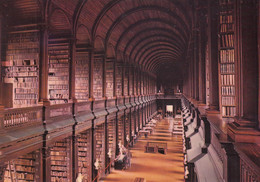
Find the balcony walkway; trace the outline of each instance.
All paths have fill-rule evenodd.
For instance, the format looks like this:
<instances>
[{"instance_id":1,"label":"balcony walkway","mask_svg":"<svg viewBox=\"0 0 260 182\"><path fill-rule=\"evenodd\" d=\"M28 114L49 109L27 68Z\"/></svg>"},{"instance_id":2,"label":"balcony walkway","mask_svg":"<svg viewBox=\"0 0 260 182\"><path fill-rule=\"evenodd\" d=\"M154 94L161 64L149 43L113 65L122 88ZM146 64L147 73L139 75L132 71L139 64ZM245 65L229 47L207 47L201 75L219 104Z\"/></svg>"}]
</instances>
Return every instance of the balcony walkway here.
<instances>
[{"instance_id":1,"label":"balcony walkway","mask_svg":"<svg viewBox=\"0 0 260 182\"><path fill-rule=\"evenodd\" d=\"M144 136L140 137L137 142L131 150L132 156L131 163L131 167L126 170L114 170L105 178L104 182L115 182L119 181L126 182L133 182L136 177L146 178L146 182L175 182L184 181L184 167L183 163L182 142L182 135L178 135L172 136L170 132L172 126L172 122L174 122L173 118L160 121L157 125L153 134L145 138ZM168 147L167 154L155 153L145 153L144 150L145 146L148 141L151 142L167 142Z\"/></svg>"}]
</instances>

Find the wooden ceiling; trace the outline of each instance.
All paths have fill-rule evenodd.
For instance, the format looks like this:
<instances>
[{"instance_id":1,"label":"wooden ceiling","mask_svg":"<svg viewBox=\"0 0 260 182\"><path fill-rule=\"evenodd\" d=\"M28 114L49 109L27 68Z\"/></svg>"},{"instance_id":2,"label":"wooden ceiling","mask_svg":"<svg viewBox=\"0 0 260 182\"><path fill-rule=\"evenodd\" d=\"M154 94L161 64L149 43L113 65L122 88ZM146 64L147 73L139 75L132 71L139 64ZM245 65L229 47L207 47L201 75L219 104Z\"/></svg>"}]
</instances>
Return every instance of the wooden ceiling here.
<instances>
[{"instance_id":1,"label":"wooden ceiling","mask_svg":"<svg viewBox=\"0 0 260 182\"><path fill-rule=\"evenodd\" d=\"M129 61L138 63L142 68L154 73L158 74L165 65L175 65L175 62L179 63L184 62L186 52L191 33L192 25L192 9L191 0L6 0L3 5L8 16L8 24L44 23L48 24L50 35L69 35L76 38L79 44L84 42L90 44L96 49L105 51L108 57L114 57L118 60L124 58Z\"/></svg>"}]
</instances>

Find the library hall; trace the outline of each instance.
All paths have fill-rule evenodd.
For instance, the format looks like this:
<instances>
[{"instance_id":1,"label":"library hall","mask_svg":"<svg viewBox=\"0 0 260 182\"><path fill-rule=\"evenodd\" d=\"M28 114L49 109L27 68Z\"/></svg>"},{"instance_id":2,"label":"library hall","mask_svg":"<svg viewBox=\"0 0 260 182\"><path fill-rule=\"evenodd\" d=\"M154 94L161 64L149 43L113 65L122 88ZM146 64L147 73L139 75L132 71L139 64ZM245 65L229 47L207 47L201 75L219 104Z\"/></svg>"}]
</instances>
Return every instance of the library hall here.
<instances>
[{"instance_id":1,"label":"library hall","mask_svg":"<svg viewBox=\"0 0 260 182\"><path fill-rule=\"evenodd\" d=\"M0 0L0 182L260 182L260 0Z\"/></svg>"}]
</instances>

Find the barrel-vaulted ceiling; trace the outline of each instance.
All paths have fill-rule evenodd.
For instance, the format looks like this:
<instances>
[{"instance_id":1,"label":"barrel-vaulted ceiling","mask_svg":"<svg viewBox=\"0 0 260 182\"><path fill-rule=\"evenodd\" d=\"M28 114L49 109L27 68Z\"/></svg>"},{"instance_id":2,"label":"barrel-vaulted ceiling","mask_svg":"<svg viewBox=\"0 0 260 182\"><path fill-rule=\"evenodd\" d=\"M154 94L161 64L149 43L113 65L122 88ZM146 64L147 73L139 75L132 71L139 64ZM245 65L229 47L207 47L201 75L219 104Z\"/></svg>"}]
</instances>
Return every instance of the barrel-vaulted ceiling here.
<instances>
[{"instance_id":1,"label":"barrel-vaulted ceiling","mask_svg":"<svg viewBox=\"0 0 260 182\"><path fill-rule=\"evenodd\" d=\"M182 64L183 63L191 33L192 21L191 0L8 0L2 5L6 7L8 16L14 24L21 23L43 23L47 24L51 36L59 35L60 36L71 36L77 39L78 44L84 43L93 46L96 50L105 52L108 58L125 59L123 60L138 63L143 69L157 74L166 66Z\"/></svg>"}]
</instances>

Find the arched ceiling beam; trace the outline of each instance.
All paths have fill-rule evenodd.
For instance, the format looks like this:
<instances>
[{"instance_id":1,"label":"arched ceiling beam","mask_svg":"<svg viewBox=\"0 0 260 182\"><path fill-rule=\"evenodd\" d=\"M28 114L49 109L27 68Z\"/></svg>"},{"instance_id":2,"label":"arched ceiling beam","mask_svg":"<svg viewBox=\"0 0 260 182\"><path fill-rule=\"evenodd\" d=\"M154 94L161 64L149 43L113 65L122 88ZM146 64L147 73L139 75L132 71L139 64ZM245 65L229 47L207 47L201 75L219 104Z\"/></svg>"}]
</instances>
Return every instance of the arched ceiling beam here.
<instances>
[{"instance_id":1,"label":"arched ceiling beam","mask_svg":"<svg viewBox=\"0 0 260 182\"><path fill-rule=\"evenodd\" d=\"M183 21L177 14L173 12L169 12L169 9L156 6L139 6L141 7L137 7L126 12L117 18L113 23L108 30L106 34L105 42L105 46L106 45L110 37L110 36L117 25L120 24L121 21L127 17L139 11L150 10L155 10L163 12L168 14L178 22L180 22L179 23L181 27L177 27L175 28L179 28L180 31L184 32L185 36L188 37L189 33L189 29L185 23Z\"/></svg>"},{"instance_id":2,"label":"arched ceiling beam","mask_svg":"<svg viewBox=\"0 0 260 182\"><path fill-rule=\"evenodd\" d=\"M160 59L162 57L166 57L171 59L171 63L172 62L177 58L175 58L176 54L175 56L171 51L167 50L169 51L158 52L155 54L151 55L148 59L148 60L144 66L145 69L149 69L149 68L153 63L156 59Z\"/></svg>"},{"instance_id":3,"label":"arched ceiling beam","mask_svg":"<svg viewBox=\"0 0 260 182\"><path fill-rule=\"evenodd\" d=\"M151 37L163 37L174 40L175 41L184 49L185 42L180 40L181 39L175 39L175 37L179 37L177 34L169 29L159 28L147 28L149 29L145 29L141 31L140 31L133 36L125 45L125 47L123 53L126 55L128 49L130 45L139 39L138 43L134 44L132 47L134 48L140 43L146 39L148 39ZM119 41L116 45L116 47L119 46ZM173 36L169 36L169 34L171 35ZM145 37L142 37L143 36Z\"/></svg>"},{"instance_id":4,"label":"arched ceiling beam","mask_svg":"<svg viewBox=\"0 0 260 182\"><path fill-rule=\"evenodd\" d=\"M162 43L165 43L170 45L174 47L176 51L181 52L184 50L178 47L178 46L174 44L175 42L175 40L170 38L166 39L162 39L150 40L151 39L149 38L154 38L154 39L157 37L150 37L152 36L148 37L148 39L140 40L142 41L137 43L139 44L141 43L145 43L141 48L137 47L140 45L134 45L133 48L130 53L129 56L130 60L133 57L135 57L142 52L140 51L142 50L146 47L151 45L155 43L162 45ZM137 52L135 56L134 54L134 51ZM149 40L151 41L147 42L145 41ZM171 40L168 40L169 39Z\"/></svg>"},{"instance_id":5,"label":"arched ceiling beam","mask_svg":"<svg viewBox=\"0 0 260 182\"><path fill-rule=\"evenodd\" d=\"M92 37L96 36L95 35L95 33L102 19L109 10L113 8L116 4L121 2L122 1L124 0L113 0L115 1L110 1L100 12L95 20L94 24L92 28ZM188 12L187 7L182 4L182 1L176 0L168 0L172 3L177 6L179 10L180 9L187 22L186 23L191 26L191 17L188 17L187 12ZM84 5L86 3L85 1Z\"/></svg>"},{"instance_id":6,"label":"arched ceiling beam","mask_svg":"<svg viewBox=\"0 0 260 182\"><path fill-rule=\"evenodd\" d=\"M159 60L152 65L150 69L150 71L157 75L158 77L158 71L159 71L161 66L169 64L168 65L172 64L171 63L171 61L167 59L166 60L162 59L163 60ZM162 64L163 63L165 64Z\"/></svg>"},{"instance_id":7,"label":"arched ceiling beam","mask_svg":"<svg viewBox=\"0 0 260 182\"><path fill-rule=\"evenodd\" d=\"M147 69L151 63L149 61L151 58L162 55L171 55L172 57L172 61L174 61L178 59L179 57L178 58L174 52L173 53L171 49L157 49L159 50L154 50L149 56L145 58L143 65L144 68Z\"/></svg>"},{"instance_id":8,"label":"arched ceiling beam","mask_svg":"<svg viewBox=\"0 0 260 182\"><path fill-rule=\"evenodd\" d=\"M176 29L176 26L171 22L164 19L156 18L153 18L149 19L141 20L137 22L136 23L131 25L120 35L115 48L117 52L118 50L119 44L122 40L127 34L129 32L140 26L141 26L146 23L155 23L164 24L168 26L173 28L173 30L169 30L169 32L174 32L173 36L174 34L178 35L178 38L182 40L179 41L184 43L182 44L187 44L188 40L188 37L186 37L183 35L181 30ZM135 35L137 36L140 34L138 33ZM134 38L136 36L133 36L133 40ZM176 30L176 32L172 31L175 30ZM166 32L166 29L165 30ZM141 35L141 32L140 33ZM128 44L129 46L129 43Z\"/></svg>"},{"instance_id":9,"label":"arched ceiling beam","mask_svg":"<svg viewBox=\"0 0 260 182\"><path fill-rule=\"evenodd\" d=\"M175 52L176 57L182 55L177 51L176 50L174 46L172 46L165 44L161 44L159 43L155 45L147 45L142 49L140 49L137 51L141 53L139 57L138 55L140 54L135 55L134 59L133 60L138 63L140 64L144 63L144 59L142 58L145 58L146 55L148 57L150 53L154 51L155 50L159 50L170 49L174 54Z\"/></svg>"},{"instance_id":10,"label":"arched ceiling beam","mask_svg":"<svg viewBox=\"0 0 260 182\"><path fill-rule=\"evenodd\" d=\"M82 10L84 6L84 4L88 1L86 0L79 0L77 6L76 4L76 8L73 15L73 29L74 35L76 35L76 31L78 24L79 17Z\"/></svg>"}]
</instances>

